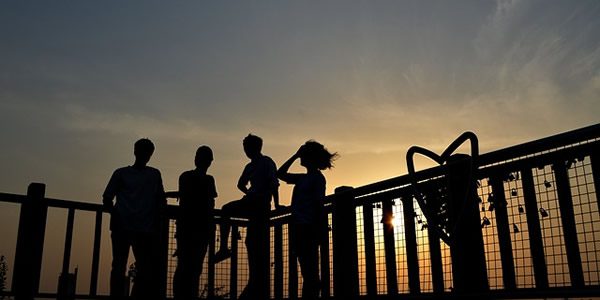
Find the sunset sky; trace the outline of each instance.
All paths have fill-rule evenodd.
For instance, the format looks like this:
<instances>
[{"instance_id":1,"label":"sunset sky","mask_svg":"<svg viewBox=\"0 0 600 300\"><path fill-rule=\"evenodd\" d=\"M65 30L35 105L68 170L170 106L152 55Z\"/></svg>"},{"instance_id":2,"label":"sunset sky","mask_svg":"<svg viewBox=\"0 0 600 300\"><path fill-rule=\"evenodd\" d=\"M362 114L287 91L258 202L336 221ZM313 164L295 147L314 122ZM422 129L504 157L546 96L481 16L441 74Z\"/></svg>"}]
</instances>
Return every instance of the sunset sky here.
<instances>
[{"instance_id":1,"label":"sunset sky","mask_svg":"<svg viewBox=\"0 0 600 300\"><path fill-rule=\"evenodd\" d=\"M216 157L209 171L216 179L218 192L217 207L241 196L234 186L246 162L241 141L250 132L264 138L264 150L279 166L306 140L315 139L341 155L334 169L325 172L328 194L341 185L360 186L406 173L405 152L413 144L440 151L463 131L470 130L479 135L482 153L600 122L600 0L430 1L341 1L5 1L0 4L0 166L0 192L24 194L30 181L47 183L47 197L98 203L112 170L133 163L133 141L145 136L154 141L157 150L149 164L161 170L166 190L176 190L179 173L193 168L194 150L201 145L210 145ZM0 228L13 231L16 218L0 208ZM282 185L282 204L289 204L290 187Z\"/></svg>"}]
</instances>

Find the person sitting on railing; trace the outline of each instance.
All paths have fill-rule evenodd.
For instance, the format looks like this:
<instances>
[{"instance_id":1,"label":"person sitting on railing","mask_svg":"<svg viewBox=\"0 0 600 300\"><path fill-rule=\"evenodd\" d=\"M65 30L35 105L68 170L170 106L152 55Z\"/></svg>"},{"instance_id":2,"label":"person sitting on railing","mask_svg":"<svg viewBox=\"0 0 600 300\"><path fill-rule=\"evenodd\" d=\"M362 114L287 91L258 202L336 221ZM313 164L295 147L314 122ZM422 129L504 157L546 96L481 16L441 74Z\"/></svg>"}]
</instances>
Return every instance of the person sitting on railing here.
<instances>
[{"instance_id":1,"label":"person sitting on railing","mask_svg":"<svg viewBox=\"0 0 600 300\"><path fill-rule=\"evenodd\" d=\"M135 161L133 165L117 169L111 177L103 194L103 204L106 210L111 213L110 225L113 257L110 281L110 294L112 299L121 299L129 293L125 289L126 279L125 275L130 248L132 248L138 273L133 288L132 295L138 299L158 299L160 292L160 282L156 282L159 277L159 262L160 236L159 232L160 218L166 204L165 195L160 171L147 165L155 149L154 144L148 139L140 139L134 145ZM113 206L113 200L116 196L116 200Z\"/></svg>"},{"instance_id":2,"label":"person sitting on railing","mask_svg":"<svg viewBox=\"0 0 600 300\"><path fill-rule=\"evenodd\" d=\"M207 146L202 146L197 149L195 157L195 169L182 173L179 179L179 193L170 192L167 196L175 196L179 198L179 208L177 216L176 231L177 248L176 255L178 260L173 281L173 293L175 299L198 299L199 282L204 260L210 239L214 238L214 209L217 193L214 178L206 173L213 160L213 151Z\"/></svg>"},{"instance_id":3,"label":"person sitting on railing","mask_svg":"<svg viewBox=\"0 0 600 300\"><path fill-rule=\"evenodd\" d=\"M276 165L271 158L262 154L262 138L249 134L243 141L244 152L251 161L246 165L238 181L237 188L245 194L242 199L225 204L222 208L222 218L220 230L220 249L215 255L215 262L217 263L231 256L231 251L228 247L228 242L230 230L230 216L249 218L246 242L248 252L249 270L249 282L240 299L247 296L251 299L265 299L268 295L268 286L264 287L266 281L268 285L269 271L269 248L268 241L269 235L268 216L271 206L271 198L273 198L276 210L280 208L278 190L279 184L276 174Z\"/></svg>"},{"instance_id":4,"label":"person sitting on railing","mask_svg":"<svg viewBox=\"0 0 600 300\"><path fill-rule=\"evenodd\" d=\"M278 178L289 184L294 184L291 206L292 218L291 227L294 247L292 251L296 253L303 278L302 299L317 299L319 295L319 288L320 282L319 277L318 256L319 246L323 236L327 231L327 222L323 207L326 189L326 180L321 170L332 168L332 161L338 157L337 153L331 153L321 144L315 141L308 141L290 158L277 171ZM306 168L306 174L288 173L289 167L299 158L300 164Z\"/></svg>"}]
</instances>

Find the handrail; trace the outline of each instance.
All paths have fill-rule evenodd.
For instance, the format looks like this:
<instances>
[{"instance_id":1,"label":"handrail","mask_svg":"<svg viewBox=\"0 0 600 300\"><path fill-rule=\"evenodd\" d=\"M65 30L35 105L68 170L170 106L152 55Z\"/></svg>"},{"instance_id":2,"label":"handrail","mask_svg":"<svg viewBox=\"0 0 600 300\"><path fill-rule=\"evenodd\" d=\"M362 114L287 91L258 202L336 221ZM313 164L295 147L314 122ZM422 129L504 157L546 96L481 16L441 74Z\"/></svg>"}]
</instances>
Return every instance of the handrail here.
<instances>
[{"instance_id":1,"label":"handrail","mask_svg":"<svg viewBox=\"0 0 600 300\"><path fill-rule=\"evenodd\" d=\"M28 196L15 194L7 193L0 193L0 201L10 203L18 203L20 204L26 201L27 197Z\"/></svg>"},{"instance_id":2,"label":"handrail","mask_svg":"<svg viewBox=\"0 0 600 300\"><path fill-rule=\"evenodd\" d=\"M484 166L490 164L520 157L533 153L537 153L574 144L577 143L600 138L600 124L595 124L586 127L558 134L532 141L501 149L482 154L480 157L480 165Z\"/></svg>"}]
</instances>

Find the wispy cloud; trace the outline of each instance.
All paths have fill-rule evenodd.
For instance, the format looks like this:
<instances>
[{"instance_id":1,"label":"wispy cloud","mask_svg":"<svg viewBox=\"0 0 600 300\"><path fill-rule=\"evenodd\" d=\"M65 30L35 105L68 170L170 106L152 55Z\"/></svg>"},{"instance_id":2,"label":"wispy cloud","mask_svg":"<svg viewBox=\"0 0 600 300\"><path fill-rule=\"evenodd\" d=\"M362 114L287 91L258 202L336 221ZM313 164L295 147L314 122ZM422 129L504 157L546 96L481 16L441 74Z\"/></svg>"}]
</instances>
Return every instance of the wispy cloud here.
<instances>
[{"instance_id":1,"label":"wispy cloud","mask_svg":"<svg viewBox=\"0 0 600 300\"><path fill-rule=\"evenodd\" d=\"M66 118L61 121L63 127L69 130L91 133L128 135L141 136L150 136L160 138L178 139L188 141L196 140L200 137L207 139L212 139L216 138L223 139L229 136L228 132L206 125L201 125L198 121L194 122L189 120L173 119L160 119L148 115L128 113L100 111L94 111L80 105L68 105L65 110Z\"/></svg>"},{"instance_id":2,"label":"wispy cloud","mask_svg":"<svg viewBox=\"0 0 600 300\"><path fill-rule=\"evenodd\" d=\"M72 153L87 155L92 148L95 155L118 161L133 139L146 136L157 140L163 155L156 159L166 167L169 178L176 178L181 169L189 167L189 155L200 142L216 148L215 174L225 174L222 181L233 182L245 160L239 142L249 131L264 137L266 152L281 162L305 140L315 138L342 155L334 181L340 184L353 173L357 184L379 179L378 174L398 174L404 150L415 144L441 150L462 131L471 130L480 135L482 147L490 150L596 122L600 111L600 1L513 0L509 1L475 1L463 6L444 1L382 2L372 3L344 1L344 11L337 5L310 4L253 4L242 14L237 6L196 4L185 8L172 6L164 13L158 5L121 7L118 11L88 3L83 12L94 11L93 16L78 13L82 8L61 4L47 5L51 12L30 10L24 5L0 12L4 21L23 29L18 32L5 29L10 42L0 45L0 107L7 116L2 121L3 147L15 162L26 148L29 156L45 157L49 143L57 154L67 145L71 154L62 156L75 168L79 167ZM163 23L149 17L157 13L166 18ZM235 188L229 187L225 195L235 195Z\"/></svg>"},{"instance_id":3,"label":"wispy cloud","mask_svg":"<svg viewBox=\"0 0 600 300\"><path fill-rule=\"evenodd\" d=\"M596 1L587 1L571 2L566 6L565 2L549 1L523 1L513 0L511 1L497 1L496 9L483 26L474 42L481 63L495 71L495 76L501 83L527 86L536 81L552 81L555 85L566 86L573 81L588 80L597 74L600 63L600 57L598 53L600 46L600 37L595 30L588 29L600 27L600 4Z\"/></svg>"}]
</instances>

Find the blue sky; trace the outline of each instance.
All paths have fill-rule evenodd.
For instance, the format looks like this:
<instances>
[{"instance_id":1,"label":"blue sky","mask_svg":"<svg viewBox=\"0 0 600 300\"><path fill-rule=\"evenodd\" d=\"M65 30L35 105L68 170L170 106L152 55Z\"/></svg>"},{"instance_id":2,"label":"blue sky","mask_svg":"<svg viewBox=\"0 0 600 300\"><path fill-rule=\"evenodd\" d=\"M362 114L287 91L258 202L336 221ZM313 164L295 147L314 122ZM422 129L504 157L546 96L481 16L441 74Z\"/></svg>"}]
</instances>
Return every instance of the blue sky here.
<instances>
[{"instance_id":1,"label":"blue sky","mask_svg":"<svg viewBox=\"0 0 600 300\"><path fill-rule=\"evenodd\" d=\"M317 139L341 155L337 168L327 174L330 179L329 191L337 185L360 185L405 173L404 153L410 145L417 144L439 150L464 130L474 130L480 137L483 150L494 149L599 122L600 78L600 3L596 1L357 1L297 2L268 1L254 2L180 1L174 2L14 1L4 2L0 11L0 89L2 166L12 172L1 174L0 191L22 193L30 181L46 182L51 196L96 202L112 169L132 162L131 145L139 136L153 138L158 148L152 164L162 170L167 189L175 189L178 174L191 168L194 148L204 143L214 148L216 158L212 169L221 195L218 204L236 198L235 181L246 161L239 142L250 131L265 138L265 152L281 164L305 139Z\"/></svg>"},{"instance_id":2,"label":"blue sky","mask_svg":"<svg viewBox=\"0 0 600 300\"><path fill-rule=\"evenodd\" d=\"M240 142L250 131L264 138L264 152L281 165L305 140L316 139L341 155L334 169L326 172L329 192L341 185L359 186L406 173L405 151L412 145L421 145L440 152L462 131L471 130L479 135L482 153L600 122L600 2L595 0L431 1L341 1L3 1L0 6L0 164L4 170L0 175L0 191L23 194L31 181L46 183L49 197L100 203L101 194L112 171L133 161L132 144L142 136L153 140L158 148L150 164L161 170L167 190L175 190L179 173L192 168L195 149L203 143L212 147L216 158L210 171L215 177L219 194L217 207L242 195L234 187L246 160ZM17 214L14 207L0 209L1 238L13 237ZM290 187L282 186L282 203L289 203ZM55 271L51 271L47 286L55 288ZM63 249L58 245L44 253L59 253ZM11 257L13 249L7 246L0 251Z\"/></svg>"}]
</instances>

